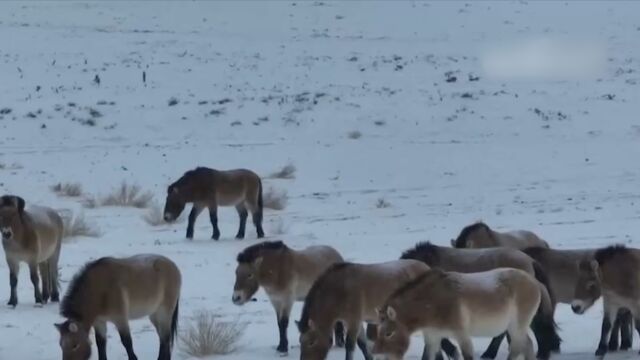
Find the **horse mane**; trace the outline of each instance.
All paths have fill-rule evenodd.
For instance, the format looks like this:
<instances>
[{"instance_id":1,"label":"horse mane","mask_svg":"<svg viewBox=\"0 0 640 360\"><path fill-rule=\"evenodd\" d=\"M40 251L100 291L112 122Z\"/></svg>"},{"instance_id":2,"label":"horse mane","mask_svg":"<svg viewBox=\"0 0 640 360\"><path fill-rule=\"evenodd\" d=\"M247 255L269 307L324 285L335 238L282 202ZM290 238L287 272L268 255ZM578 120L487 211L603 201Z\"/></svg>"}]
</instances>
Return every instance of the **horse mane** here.
<instances>
[{"instance_id":1,"label":"horse mane","mask_svg":"<svg viewBox=\"0 0 640 360\"><path fill-rule=\"evenodd\" d=\"M287 248L283 241L266 241L250 246L246 248L237 255L237 263L251 263L257 259L264 251L271 250L278 250Z\"/></svg>"},{"instance_id":2,"label":"horse mane","mask_svg":"<svg viewBox=\"0 0 640 360\"><path fill-rule=\"evenodd\" d=\"M214 170L206 167L196 167L195 169L189 170L184 173L181 177L170 185L168 189L171 190L175 186L180 186L184 185L193 178L208 175Z\"/></svg>"},{"instance_id":3,"label":"horse mane","mask_svg":"<svg viewBox=\"0 0 640 360\"><path fill-rule=\"evenodd\" d=\"M428 279L441 279L447 276L445 272L438 268L431 268L431 269L422 274L415 278L405 283L397 289L390 295L388 299L387 304L392 300L399 296L400 296L416 287L424 281Z\"/></svg>"},{"instance_id":4,"label":"horse mane","mask_svg":"<svg viewBox=\"0 0 640 360\"><path fill-rule=\"evenodd\" d=\"M625 255L630 254L631 251L625 245L619 244L612 245L602 248L598 249L595 253L594 257L600 266L601 265L618 255Z\"/></svg>"},{"instance_id":5,"label":"horse mane","mask_svg":"<svg viewBox=\"0 0 640 360\"><path fill-rule=\"evenodd\" d=\"M339 262L331 265L323 272L313 284L306 296L303 307L301 317L298 323L297 322L300 333L305 333L308 329L308 325L310 313L310 308L315 304L315 300L317 300L318 295L327 284L330 275L338 271L340 271L354 264L353 263L343 262Z\"/></svg>"},{"instance_id":6,"label":"horse mane","mask_svg":"<svg viewBox=\"0 0 640 360\"><path fill-rule=\"evenodd\" d=\"M87 282L89 273L95 268L105 262L109 257L103 257L85 264L74 276L70 282L67 291L60 304L60 314L64 317L78 321L83 319L83 315L78 310L78 306L83 300L83 295L82 290Z\"/></svg>"},{"instance_id":7,"label":"horse mane","mask_svg":"<svg viewBox=\"0 0 640 360\"><path fill-rule=\"evenodd\" d=\"M428 241L424 242L420 242L415 245L414 248L404 251L399 259L410 259L419 260L424 262L428 264L439 260L439 246L435 245Z\"/></svg>"},{"instance_id":8,"label":"horse mane","mask_svg":"<svg viewBox=\"0 0 640 360\"><path fill-rule=\"evenodd\" d=\"M489 234L491 230L488 225L481 221L480 221L473 224L469 225L462 229L459 235L455 241L455 248L467 248L467 243L468 237L474 232L480 229L486 229Z\"/></svg>"}]
</instances>

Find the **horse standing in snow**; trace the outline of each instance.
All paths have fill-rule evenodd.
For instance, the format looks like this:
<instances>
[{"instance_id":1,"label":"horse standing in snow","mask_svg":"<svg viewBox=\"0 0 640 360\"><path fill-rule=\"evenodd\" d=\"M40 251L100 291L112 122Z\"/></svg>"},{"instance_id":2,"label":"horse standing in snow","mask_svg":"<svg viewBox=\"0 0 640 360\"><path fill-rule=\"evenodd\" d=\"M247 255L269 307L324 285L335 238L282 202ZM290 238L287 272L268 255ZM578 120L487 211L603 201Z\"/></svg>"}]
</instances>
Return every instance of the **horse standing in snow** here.
<instances>
[{"instance_id":1,"label":"horse standing in snow","mask_svg":"<svg viewBox=\"0 0 640 360\"><path fill-rule=\"evenodd\" d=\"M574 299L572 303L572 310L578 314L582 314L594 304L601 294L603 298L603 319L601 337L596 356L603 358L607 351L607 343L612 326L612 320L617 317L621 309L629 310L635 321L636 330L640 333L640 249L627 248L621 244L600 249L596 251L592 260L584 260L579 263L579 278L575 288Z\"/></svg>"},{"instance_id":2,"label":"horse standing in snow","mask_svg":"<svg viewBox=\"0 0 640 360\"><path fill-rule=\"evenodd\" d=\"M520 250L531 247L540 247L549 248L548 243L539 237L534 232L523 230L518 230L506 232L499 232L492 230L489 226L482 222L477 222L464 228L456 239L451 241L452 247L459 248L477 248L500 247L514 248Z\"/></svg>"},{"instance_id":3,"label":"horse standing in snow","mask_svg":"<svg viewBox=\"0 0 640 360\"><path fill-rule=\"evenodd\" d=\"M454 338L459 345L464 360L473 360L473 347L471 336L493 337L507 332L510 338L509 359L516 359L521 355L526 360L536 360L532 343L527 333L529 326L539 307L543 309L544 316L552 321L553 309L551 301L546 289L533 277L522 270L501 268L485 272L467 274L443 271L439 269L433 269L405 285L393 293L379 312L379 327L373 351L377 359L401 360L408 349L412 333L422 331L428 350L426 360L434 360L443 338Z\"/></svg>"},{"instance_id":4,"label":"horse standing in snow","mask_svg":"<svg viewBox=\"0 0 640 360\"><path fill-rule=\"evenodd\" d=\"M193 238L195 220L205 207L208 208L213 231L212 239L218 240L220 236L218 225L217 206L235 206L239 215L240 223L236 238L243 239L245 235L245 229L249 210L252 214L253 222L256 228L258 238L264 237L264 232L262 227L263 213L262 183L260 177L252 171L244 169L221 171L204 167L199 167L193 170L188 171L180 178L168 187L164 213L164 220L170 222L178 218L184 209L187 203L194 203L188 218L186 236L189 240Z\"/></svg>"},{"instance_id":5,"label":"horse standing in snow","mask_svg":"<svg viewBox=\"0 0 640 360\"><path fill-rule=\"evenodd\" d=\"M334 249L328 246L311 246L301 250L293 250L280 241L263 242L246 248L238 254L237 259L236 277L232 299L233 303L237 305L243 305L250 300L260 287L265 290L276 312L280 340L276 350L284 354L288 352L287 330L292 306L295 301L303 301L316 279L330 266L343 260L342 256ZM344 346L344 328L339 321L335 329L335 339L338 346Z\"/></svg>"},{"instance_id":6,"label":"horse standing in snow","mask_svg":"<svg viewBox=\"0 0 640 360\"><path fill-rule=\"evenodd\" d=\"M2 234L2 242L10 274L10 283L11 293L8 305L15 307L18 303L17 290L19 267L20 262L25 262L29 265L30 276L34 289L35 302L41 304L45 303L50 299L55 302L59 301L58 274L58 264L61 248L63 233L63 222L59 214L51 208L35 206L30 206L25 211L25 200L19 196L5 195L0 198L0 230ZM40 288L40 278L42 278L42 292Z\"/></svg>"},{"instance_id":7,"label":"horse standing in snow","mask_svg":"<svg viewBox=\"0 0 640 360\"><path fill-rule=\"evenodd\" d=\"M158 360L170 360L173 344L177 333L178 307L181 285L181 274L176 265L169 259L159 255L145 254L124 258L105 257L86 264L73 278L61 303L60 312L68 320L55 325L59 332L63 359L74 360L88 360L91 356L90 329L94 328L99 360L106 360L107 321L113 323L118 331L129 360L137 360L133 347L128 320L148 316L156 330L160 340Z\"/></svg>"}]
</instances>

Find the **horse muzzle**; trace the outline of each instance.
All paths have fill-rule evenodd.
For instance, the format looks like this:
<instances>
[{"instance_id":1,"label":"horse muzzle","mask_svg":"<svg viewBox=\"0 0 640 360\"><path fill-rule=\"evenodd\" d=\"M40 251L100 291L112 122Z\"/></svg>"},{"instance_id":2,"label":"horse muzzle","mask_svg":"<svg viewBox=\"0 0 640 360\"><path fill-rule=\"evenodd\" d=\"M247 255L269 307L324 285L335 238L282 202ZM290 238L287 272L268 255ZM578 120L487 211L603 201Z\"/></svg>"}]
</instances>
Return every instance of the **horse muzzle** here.
<instances>
[{"instance_id":1,"label":"horse muzzle","mask_svg":"<svg viewBox=\"0 0 640 360\"><path fill-rule=\"evenodd\" d=\"M578 300L574 300L571 305L571 308L574 313L579 315L584 313L586 308L583 302Z\"/></svg>"},{"instance_id":2,"label":"horse muzzle","mask_svg":"<svg viewBox=\"0 0 640 360\"><path fill-rule=\"evenodd\" d=\"M233 295L232 296L232 302L236 305L243 305L247 302L244 295L239 291L234 291Z\"/></svg>"},{"instance_id":3,"label":"horse muzzle","mask_svg":"<svg viewBox=\"0 0 640 360\"><path fill-rule=\"evenodd\" d=\"M12 230L9 228L4 228L0 230L0 231L2 235L2 239L5 240L9 240L12 238L13 234Z\"/></svg>"}]
</instances>

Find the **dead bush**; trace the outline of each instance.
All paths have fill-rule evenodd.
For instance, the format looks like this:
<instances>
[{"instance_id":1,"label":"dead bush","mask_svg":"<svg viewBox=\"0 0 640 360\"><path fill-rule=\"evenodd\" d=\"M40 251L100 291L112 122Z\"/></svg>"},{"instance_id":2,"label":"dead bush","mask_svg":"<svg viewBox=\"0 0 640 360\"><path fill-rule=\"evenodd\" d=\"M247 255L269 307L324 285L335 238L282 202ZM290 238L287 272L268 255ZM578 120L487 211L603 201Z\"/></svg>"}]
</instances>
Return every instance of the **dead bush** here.
<instances>
[{"instance_id":1,"label":"dead bush","mask_svg":"<svg viewBox=\"0 0 640 360\"><path fill-rule=\"evenodd\" d=\"M60 182L50 187L53 192L60 196L71 197L77 197L81 196L83 192L82 185L79 183L64 183Z\"/></svg>"},{"instance_id":2,"label":"dead bush","mask_svg":"<svg viewBox=\"0 0 640 360\"><path fill-rule=\"evenodd\" d=\"M87 221L83 213L80 213L74 216L75 215L68 213L70 214L61 214L63 219L64 229L63 238L66 239L83 236L86 237L98 237L101 235L99 229L91 222Z\"/></svg>"},{"instance_id":3,"label":"dead bush","mask_svg":"<svg viewBox=\"0 0 640 360\"><path fill-rule=\"evenodd\" d=\"M135 184L129 184L123 181L120 186L115 189L109 194L100 199L99 204L103 206L116 206L127 207L144 208L148 207L153 197L152 192L143 192L140 186Z\"/></svg>"},{"instance_id":4,"label":"dead bush","mask_svg":"<svg viewBox=\"0 0 640 360\"><path fill-rule=\"evenodd\" d=\"M286 207L288 200L288 196L286 190L277 190L272 187L270 187L267 191L263 193L263 207L268 209L277 210L282 210Z\"/></svg>"},{"instance_id":5,"label":"dead bush","mask_svg":"<svg viewBox=\"0 0 640 360\"><path fill-rule=\"evenodd\" d=\"M207 310L201 310L196 312L191 322L187 328L179 334L182 350L190 356L194 357L201 358L213 355L221 355L228 354L234 351L238 342L247 326L246 322L241 322L237 319L229 322L220 321L218 317L212 312Z\"/></svg>"},{"instance_id":6,"label":"dead bush","mask_svg":"<svg viewBox=\"0 0 640 360\"><path fill-rule=\"evenodd\" d=\"M362 133L360 131L354 130L356 131L350 131L347 135L349 139L358 139L362 137Z\"/></svg>"},{"instance_id":7,"label":"dead bush","mask_svg":"<svg viewBox=\"0 0 640 360\"><path fill-rule=\"evenodd\" d=\"M288 164L278 171L275 172L268 176L268 178L273 179L294 179L295 177L296 167L292 164Z\"/></svg>"},{"instance_id":8,"label":"dead bush","mask_svg":"<svg viewBox=\"0 0 640 360\"><path fill-rule=\"evenodd\" d=\"M391 205L387 200L383 198L379 198L376 202L376 208L387 208L391 206Z\"/></svg>"}]
</instances>

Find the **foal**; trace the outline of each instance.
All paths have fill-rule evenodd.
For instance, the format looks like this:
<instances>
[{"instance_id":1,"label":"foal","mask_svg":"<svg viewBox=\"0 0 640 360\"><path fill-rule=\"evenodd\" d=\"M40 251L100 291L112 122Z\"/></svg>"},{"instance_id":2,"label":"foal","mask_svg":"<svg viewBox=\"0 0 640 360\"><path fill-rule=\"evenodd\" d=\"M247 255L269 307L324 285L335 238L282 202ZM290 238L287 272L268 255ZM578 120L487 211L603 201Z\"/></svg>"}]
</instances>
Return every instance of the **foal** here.
<instances>
[{"instance_id":1,"label":"foal","mask_svg":"<svg viewBox=\"0 0 640 360\"><path fill-rule=\"evenodd\" d=\"M469 274L442 271L438 269L433 269L395 291L386 302L379 314L380 324L373 351L377 359L401 360L408 349L412 332L421 331L428 346L428 356L426 360L433 360L440 349L440 343L443 338L454 338L459 345L464 360L473 360L473 347L471 336L496 336L506 331L510 337L509 359L516 359L520 356L524 356L525 360L535 360L532 343L526 332L538 308L541 307L547 316L552 316L553 310L551 300L545 288L531 276L522 270L501 268L485 272Z\"/></svg>"},{"instance_id":2,"label":"foal","mask_svg":"<svg viewBox=\"0 0 640 360\"><path fill-rule=\"evenodd\" d=\"M237 257L236 278L232 300L235 305L244 305L258 291L259 287L263 287L276 312L280 340L276 350L281 353L288 353L288 347L287 330L292 306L295 301L303 301L314 282L328 267L335 263L343 261L342 257L334 248L327 246L311 246L301 250L294 250L285 245L282 241L264 242L245 248ZM336 343L341 346L345 343L342 325L339 322L336 326Z\"/></svg>"},{"instance_id":3,"label":"foal","mask_svg":"<svg viewBox=\"0 0 640 360\"><path fill-rule=\"evenodd\" d=\"M634 318L636 330L640 333L640 250L625 247L621 244L600 249L596 251L592 260L584 260L579 263L579 277L575 287L575 294L571 309L578 314L582 314L594 304L601 294L603 298L603 318L601 338L596 354L599 358L603 358L607 351L607 341L611 328L611 320L616 318L622 308L628 309Z\"/></svg>"},{"instance_id":4,"label":"foal","mask_svg":"<svg viewBox=\"0 0 640 360\"><path fill-rule=\"evenodd\" d=\"M587 263L594 259L595 253L598 249L569 249L561 250L536 247L522 250L528 255L534 259L544 268L548 276L551 288L557 303L562 303L571 305L574 298L574 294L580 275L579 263L583 262ZM632 347L633 331L632 319L628 310L624 309L618 314L614 323L611 336L609 340L608 347L608 351L616 351L620 345L620 350L627 350ZM601 297L599 288L594 288L593 296ZM601 348L607 347L607 343L600 343ZM618 337L619 332L621 339L621 344L619 344Z\"/></svg>"},{"instance_id":5,"label":"foal","mask_svg":"<svg viewBox=\"0 0 640 360\"><path fill-rule=\"evenodd\" d=\"M462 249L442 247L426 242L419 243L413 248L404 252L401 259L416 259L424 262L432 268L463 273L476 273L501 268L512 268L521 270L534 277L545 287L550 295L552 307L556 307L552 291L546 273L536 261L522 252L516 249L500 247L480 249ZM555 349L559 349L561 340L557 332L552 313L551 317L546 317L541 314L536 315L532 324L532 328L538 343L538 357L545 359L549 358L550 352ZM504 335L500 335L492 340L486 351L482 354L482 358L493 359L497 354Z\"/></svg>"},{"instance_id":6,"label":"foal","mask_svg":"<svg viewBox=\"0 0 640 360\"><path fill-rule=\"evenodd\" d=\"M262 227L263 211L262 185L260 177L252 171L244 169L221 171L204 167L197 167L196 169L188 171L180 178L168 187L164 213L164 220L170 222L178 218L184 209L187 203L194 203L188 218L186 237L192 240L194 233L194 225L197 217L206 206L209 210L210 218L213 229L212 239L218 240L220 236L218 225L217 206L235 206L239 215L240 221L236 239L243 239L245 235L245 229L249 210L252 214L252 218L257 232L258 239L264 237L264 232Z\"/></svg>"},{"instance_id":7,"label":"foal","mask_svg":"<svg viewBox=\"0 0 640 360\"><path fill-rule=\"evenodd\" d=\"M452 246L456 248L474 248L503 247L514 248L520 250L530 247L540 247L549 248L548 243L530 231L522 230L518 230L506 232L499 232L492 230L489 226L482 222L477 222L464 228L456 239L451 241Z\"/></svg>"},{"instance_id":8,"label":"foal","mask_svg":"<svg viewBox=\"0 0 640 360\"><path fill-rule=\"evenodd\" d=\"M311 288L305 300L300 321L297 323L300 331L301 360L321 360L326 358L330 347L331 332L336 322L341 321L347 328L345 348L347 360L353 359L353 352L357 341L359 347L367 360L371 359L364 340L358 336L363 322L376 323L377 317L376 308L382 306L389 295L401 285L428 271L429 267L421 262L413 260L399 260L390 262L372 264L338 263L333 265L317 279Z\"/></svg>"},{"instance_id":9,"label":"foal","mask_svg":"<svg viewBox=\"0 0 640 360\"><path fill-rule=\"evenodd\" d=\"M74 277L70 283L66 294L61 303L61 315L68 319L64 322L55 325L60 334L60 345L64 360L88 360L91 355L91 345L89 339L90 328L94 328L99 360L106 360L106 342L107 322L113 323L118 330L122 343L126 350L129 360L137 360L133 349L128 320L148 316L157 331L160 341L158 360L171 360L171 352L177 330L178 314L178 306L181 284L181 274L174 262L164 256L148 254L122 258L105 257L86 264Z\"/></svg>"},{"instance_id":10,"label":"foal","mask_svg":"<svg viewBox=\"0 0 640 360\"><path fill-rule=\"evenodd\" d=\"M2 242L10 274L10 283L11 293L8 305L15 307L18 303L17 290L19 267L20 262L25 262L29 265L30 276L34 289L35 303L45 303L50 299L54 302L59 301L58 264L63 234L63 222L59 214L51 208L31 206L25 211L25 200L19 196L5 195L0 198L0 230L2 234ZM40 277L42 278L42 293L40 289Z\"/></svg>"}]
</instances>

